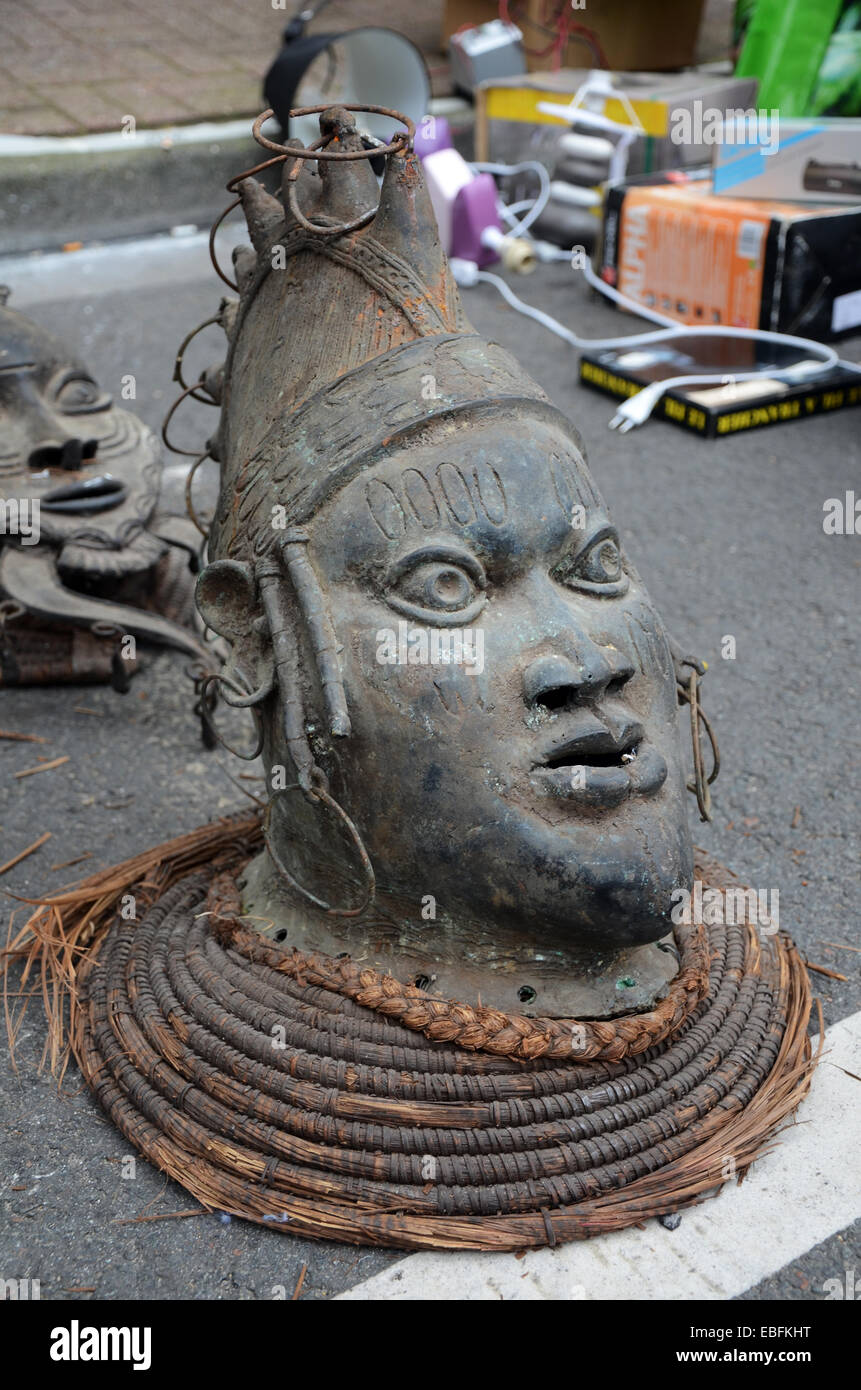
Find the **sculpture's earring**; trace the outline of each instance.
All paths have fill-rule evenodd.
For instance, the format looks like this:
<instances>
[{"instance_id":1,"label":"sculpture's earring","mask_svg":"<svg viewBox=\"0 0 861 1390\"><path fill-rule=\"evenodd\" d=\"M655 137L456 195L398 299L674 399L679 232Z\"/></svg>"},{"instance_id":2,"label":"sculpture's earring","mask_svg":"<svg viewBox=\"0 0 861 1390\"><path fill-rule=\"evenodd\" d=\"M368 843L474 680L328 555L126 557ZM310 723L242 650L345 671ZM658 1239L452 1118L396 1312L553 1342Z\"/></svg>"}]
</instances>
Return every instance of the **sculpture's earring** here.
<instances>
[{"instance_id":1,"label":"sculpture's earring","mask_svg":"<svg viewBox=\"0 0 861 1390\"><path fill-rule=\"evenodd\" d=\"M269 835L271 809L277 797L291 791L304 790L298 782L274 792L271 796L264 815L263 828L264 843L277 870L288 885L330 916L355 917L360 916L375 899L376 883L374 870L358 829L339 802L331 795L324 784L325 776L316 765L312 773L312 784L308 798L322 804L339 818L351 839L359 857L365 881L364 897L359 905L354 907L334 907L320 898L304 886L291 874L283 863Z\"/></svg>"},{"instance_id":2,"label":"sculpture's earring","mask_svg":"<svg viewBox=\"0 0 861 1390\"><path fill-rule=\"evenodd\" d=\"M351 729L337 655L335 636L320 587L305 550L309 537L306 531L293 527L281 539L280 558L271 554L259 558L254 569L273 647L276 677L282 699L285 741L297 770L298 782L272 793L264 819L264 840L273 863L288 885L331 916L358 917L374 900L376 889L375 873L357 826L329 791L325 774L316 761L305 729L305 714L298 674L299 651L283 589L285 568L293 587L299 609L310 636L332 736L348 737ZM358 907L333 907L298 882L281 860L269 836L272 803L278 795L300 789L309 801L321 803L340 819L358 853L365 880L365 897Z\"/></svg>"},{"instance_id":3,"label":"sculpture's earring","mask_svg":"<svg viewBox=\"0 0 861 1390\"><path fill-rule=\"evenodd\" d=\"M256 600L253 568L238 561L222 560L206 566L198 577L196 592L197 607L208 628L230 644L230 654L217 671L208 664L200 663L189 670L197 699L193 710L200 718L204 745L209 748L219 745L242 760L253 761L260 754L263 744L263 727L258 711L274 687L275 678L274 665L267 657L259 628L262 619L253 617ZM219 695L228 707L250 710L255 724L255 742L249 751L243 751L228 744L214 723L214 713ZM239 668L239 659L245 662L248 671Z\"/></svg>"},{"instance_id":4,"label":"sculpture's earring","mask_svg":"<svg viewBox=\"0 0 861 1390\"><path fill-rule=\"evenodd\" d=\"M262 751L264 738L263 725L256 710L273 688L274 679L271 674L253 693L245 691L239 681L223 670L219 672L205 672L194 680L199 701L194 708L200 717L206 746L213 747L219 744L228 752L246 761L254 761ZM231 746L216 727L213 716L218 694L230 708L250 708L255 724L256 742L250 751L244 752Z\"/></svg>"},{"instance_id":5,"label":"sculpture's earring","mask_svg":"<svg viewBox=\"0 0 861 1390\"><path fill-rule=\"evenodd\" d=\"M709 719L702 707L699 691L700 680L707 670L705 663L690 657L680 658L676 661L677 695L680 703L687 703L690 708L690 724L694 771L694 779L686 783L687 789L695 794L702 822L712 821L710 785L715 781L720 769L720 756L715 732ZM705 775L705 763L699 725L704 727L710 743L712 755L712 769L709 775ZM685 680L681 670L685 666L691 671Z\"/></svg>"}]
</instances>

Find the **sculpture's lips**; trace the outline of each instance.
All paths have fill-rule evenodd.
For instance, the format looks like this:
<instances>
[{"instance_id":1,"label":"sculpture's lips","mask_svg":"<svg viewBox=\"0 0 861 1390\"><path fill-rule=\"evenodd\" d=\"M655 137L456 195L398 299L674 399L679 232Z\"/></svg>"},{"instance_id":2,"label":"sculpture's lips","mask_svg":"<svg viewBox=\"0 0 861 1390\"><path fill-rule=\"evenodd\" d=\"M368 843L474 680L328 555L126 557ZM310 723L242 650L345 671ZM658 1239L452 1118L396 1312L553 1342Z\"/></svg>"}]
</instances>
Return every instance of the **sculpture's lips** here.
<instances>
[{"instance_id":1,"label":"sculpture's lips","mask_svg":"<svg viewBox=\"0 0 861 1390\"><path fill-rule=\"evenodd\" d=\"M126 497L128 490L124 483L107 473L87 478L53 490L41 497L41 505L46 511L64 513L91 513L110 509L120 504Z\"/></svg>"},{"instance_id":2,"label":"sculpture's lips","mask_svg":"<svg viewBox=\"0 0 861 1390\"><path fill-rule=\"evenodd\" d=\"M645 738L645 732L641 723L625 718L614 733L595 716L589 716L587 730L582 723L576 736L557 741L545 749L544 759L534 767L532 774L551 795L571 801L582 806L609 807L617 805L630 796L654 794L665 782L668 770L665 759Z\"/></svg>"},{"instance_id":3,"label":"sculpture's lips","mask_svg":"<svg viewBox=\"0 0 861 1390\"><path fill-rule=\"evenodd\" d=\"M615 734L594 716L589 716L589 729L562 741L557 741L545 750L542 766L553 769L581 765L599 767L621 766L623 758L633 754L644 736L643 726L637 722L626 720Z\"/></svg>"}]
</instances>

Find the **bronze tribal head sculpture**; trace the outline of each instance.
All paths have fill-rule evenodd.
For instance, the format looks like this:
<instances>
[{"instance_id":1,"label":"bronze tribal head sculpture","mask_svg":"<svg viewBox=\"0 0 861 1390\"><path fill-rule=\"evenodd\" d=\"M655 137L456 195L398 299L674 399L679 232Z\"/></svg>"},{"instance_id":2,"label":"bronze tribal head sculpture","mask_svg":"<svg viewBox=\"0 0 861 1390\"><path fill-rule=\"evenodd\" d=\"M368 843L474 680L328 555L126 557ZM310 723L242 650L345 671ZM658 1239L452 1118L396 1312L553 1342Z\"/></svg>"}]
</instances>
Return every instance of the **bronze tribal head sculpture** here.
<instances>
[{"instance_id":1,"label":"bronze tribal head sculpture","mask_svg":"<svg viewBox=\"0 0 861 1390\"><path fill-rule=\"evenodd\" d=\"M677 722L676 669L664 629L590 475L578 434L509 353L481 338L467 322L440 243L417 159L396 136L379 192L353 119L344 109L323 114L320 161L287 158L281 202L248 176L238 184L253 246L234 254L240 301L224 301L221 320L230 340L225 370L211 378L222 412L212 449L222 466L221 492L197 599L206 622L233 645L221 690L228 702L253 705L273 795L268 848L303 913L360 918L348 928L351 949L363 940L361 921L396 923L389 940L434 939L522 942L546 951L623 949L666 935L673 891L691 883L692 859Z\"/></svg>"},{"instance_id":2,"label":"bronze tribal head sculpture","mask_svg":"<svg viewBox=\"0 0 861 1390\"><path fill-rule=\"evenodd\" d=\"M78 678L84 665L50 656L53 635L59 651L67 651L59 635L74 629L97 638L130 634L201 655L201 643L185 622L194 612L177 592L191 587L181 583L200 542L187 519L158 512L162 468L160 444L151 430L131 412L116 406L83 362L53 334L6 304L7 290L0 291L0 509L4 522L0 536L0 593L6 616L13 614L0 645L3 683ZM24 633L35 627L43 636L33 648ZM48 654L44 660L30 660L39 649Z\"/></svg>"},{"instance_id":3,"label":"bronze tribal head sculpture","mask_svg":"<svg viewBox=\"0 0 861 1390\"><path fill-rule=\"evenodd\" d=\"M202 676L201 713L212 726L211 691L253 712L268 779L268 810L209 824L92 878L34 913L27 956L69 992L72 1043L86 1081L128 1141L208 1206L294 1234L408 1248L518 1250L596 1234L692 1205L748 1165L810 1085L809 992L797 952L783 936L761 937L754 922L678 922L668 944L672 895L693 877L675 704L684 665L693 730L700 720L695 662L675 655L590 475L577 433L511 357L468 326L439 246L419 169L404 137L391 140L380 196L349 112L329 109L315 150L274 148L285 169L282 205L245 174L237 178L254 248L235 254L239 299L221 305L229 355L191 388L221 403L220 425L209 446L223 471L198 606L231 650L223 670ZM698 851L697 875L720 888L734 877ZM699 736L693 739L696 798L708 812ZM140 921L119 910L129 891L146 902ZM81 948L73 985L60 965Z\"/></svg>"}]
</instances>

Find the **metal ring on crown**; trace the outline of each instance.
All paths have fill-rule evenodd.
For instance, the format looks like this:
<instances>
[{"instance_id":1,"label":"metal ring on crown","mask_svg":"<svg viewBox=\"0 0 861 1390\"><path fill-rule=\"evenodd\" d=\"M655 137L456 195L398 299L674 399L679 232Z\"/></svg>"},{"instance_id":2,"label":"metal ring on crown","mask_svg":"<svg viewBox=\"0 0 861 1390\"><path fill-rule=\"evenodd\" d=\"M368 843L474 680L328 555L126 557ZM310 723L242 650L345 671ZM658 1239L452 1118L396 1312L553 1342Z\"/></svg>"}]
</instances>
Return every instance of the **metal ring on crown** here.
<instances>
[{"instance_id":1,"label":"metal ring on crown","mask_svg":"<svg viewBox=\"0 0 861 1390\"><path fill-rule=\"evenodd\" d=\"M416 128L409 117L391 108L371 105L339 104L341 109L379 115L398 121L406 127L405 131L396 133L388 144L372 146L366 149L350 151L331 150L327 148L334 136L323 136L306 149L295 149L269 140L261 134L262 124L274 114L272 108L264 112L255 120L252 130L255 139L262 147L275 151L285 159L292 158L294 162L286 176L288 208L296 220L305 230L322 237L340 236L364 228L374 217L378 209L374 208L348 222L326 225L309 221L298 207L295 185L304 159L343 161L374 158L404 152L411 147ZM332 108L330 104L298 108L290 111L289 118L320 114Z\"/></svg>"},{"instance_id":2,"label":"metal ring on crown","mask_svg":"<svg viewBox=\"0 0 861 1390\"><path fill-rule=\"evenodd\" d=\"M359 856L365 878L365 894L361 904L352 908L332 907L303 886L291 875L282 862L270 839L269 830L272 805L277 797L290 791L304 790L298 782L275 791L268 802L263 822L263 835L267 850L279 873L291 887L330 916L356 917L362 914L375 898L376 888L375 872L357 827L344 809L323 785L324 777L320 768L315 767L312 773L315 783L310 792L311 799L319 801L339 818L347 831Z\"/></svg>"},{"instance_id":3,"label":"metal ring on crown","mask_svg":"<svg viewBox=\"0 0 861 1390\"><path fill-rule=\"evenodd\" d=\"M200 453L199 449L190 450L175 446L170 441L167 434L168 427L177 409L182 402L200 388L206 387L202 376L199 381L184 389L171 405L162 423L161 434L162 440L168 450L176 454L189 456L197 458Z\"/></svg>"},{"instance_id":4,"label":"metal ring on crown","mask_svg":"<svg viewBox=\"0 0 861 1390\"><path fill-rule=\"evenodd\" d=\"M324 113L335 105L344 110L384 116L397 121L406 127L405 132L398 132L388 145L381 145L359 151L333 151L317 149L317 143L306 149L298 149L271 141L261 134L261 126L276 113L270 108L260 114L253 123L252 132L255 140L262 146L279 154L300 159L310 158L347 161L386 155L403 150L411 145L415 134L415 126L411 119L395 109L381 106L330 102L326 104L292 109L289 113L289 119ZM326 144L333 137L323 137L319 143Z\"/></svg>"}]
</instances>

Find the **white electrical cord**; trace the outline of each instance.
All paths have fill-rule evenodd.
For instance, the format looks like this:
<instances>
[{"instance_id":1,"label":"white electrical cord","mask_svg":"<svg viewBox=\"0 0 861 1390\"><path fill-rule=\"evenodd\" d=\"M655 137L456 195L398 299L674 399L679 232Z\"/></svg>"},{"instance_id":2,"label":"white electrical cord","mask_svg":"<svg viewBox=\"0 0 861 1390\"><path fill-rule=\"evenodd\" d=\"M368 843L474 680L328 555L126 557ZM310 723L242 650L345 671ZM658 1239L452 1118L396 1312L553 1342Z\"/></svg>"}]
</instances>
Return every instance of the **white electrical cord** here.
<instances>
[{"instance_id":1,"label":"white electrical cord","mask_svg":"<svg viewBox=\"0 0 861 1390\"><path fill-rule=\"evenodd\" d=\"M791 334L778 334L759 328L733 328L728 325L705 325L683 324L624 295L597 276L585 256L574 268L581 271L588 284L620 306L661 326L658 331L607 338L582 338L549 314L523 302L503 279L489 271L480 271L474 262L452 259L452 270L459 285L475 285L482 281L494 287L511 307L578 349L641 346L670 341L674 338L731 338L797 348L804 356L804 367L793 368L798 378L820 374L839 364L861 373L861 367L854 363L843 363L833 347ZM648 420L663 395L682 386L715 385L715 373L668 378L653 382L622 403L608 427L623 434ZM544 166L535 160L522 164L482 164L473 166L488 174L508 174L528 168L541 171L541 190L530 212L513 225L509 235L520 236L543 210L549 196L549 178ZM570 253L542 242L533 242L539 261L569 260ZM733 382L756 381L769 369L762 367L754 371L735 371L726 374ZM514 205L518 212L523 203Z\"/></svg>"},{"instance_id":2,"label":"white electrical cord","mask_svg":"<svg viewBox=\"0 0 861 1390\"><path fill-rule=\"evenodd\" d=\"M458 284L468 286L483 282L493 285L511 307L537 322L577 349L607 349L655 344L682 337L736 338L796 347L808 358L816 358L805 370L794 369L798 375L816 375L839 364L840 358L834 349L825 344L796 336L755 329L736 329L724 326L692 326L681 324L651 311L622 295L582 266L588 282L620 304L663 324L660 329L650 332L599 339L582 338L548 314L522 301L499 275L479 270L474 263L455 259L451 263ZM646 421L666 392L686 385L716 385L716 374L712 373L676 377L651 383L623 402L610 422L610 427L625 432ZM762 379L766 368L751 371L725 372L734 382Z\"/></svg>"},{"instance_id":3,"label":"white electrical cord","mask_svg":"<svg viewBox=\"0 0 861 1390\"><path fill-rule=\"evenodd\" d=\"M539 180L539 192L536 199L517 204L517 208L524 206L529 208L524 217L515 221L510 230L510 236L522 236L543 212L550 197L550 177L545 166L538 161L525 161L515 165L491 163L474 163L470 166L476 173L487 173L497 176L511 175L527 171L537 173ZM513 212L515 207L510 207L507 212Z\"/></svg>"},{"instance_id":4,"label":"white electrical cord","mask_svg":"<svg viewBox=\"0 0 861 1390\"><path fill-rule=\"evenodd\" d=\"M818 375L840 364L861 373L861 365L843 362L833 348L812 339L763 330L706 325L685 325L630 298L600 279L585 256L571 266L580 269L589 285L618 305L661 326L658 331L600 339L583 339L548 314L522 301L499 275L479 270L475 263L452 258L451 266L458 283L467 287L483 281L494 286L512 308L537 322L578 350L644 346L683 337L702 337L739 339L799 348L804 360L792 369L797 379ZM500 200L499 211L509 228L508 236L514 238L527 236L537 259L547 262L571 259L571 253L528 236L528 229L544 210L551 196L551 181L545 166L538 161L525 161L514 165L481 162L470 166L476 171L502 177L530 170L538 175L540 187L535 201L524 200L507 207ZM651 383L623 402L608 425L624 433L646 421L666 392L688 385L715 385L716 373L675 377ZM733 383L761 379L769 369L724 373ZM618 124L590 113L591 124L613 126ZM587 113L567 108L579 118ZM561 114L562 108L553 108L552 114Z\"/></svg>"},{"instance_id":5,"label":"white electrical cord","mask_svg":"<svg viewBox=\"0 0 861 1390\"><path fill-rule=\"evenodd\" d=\"M604 349L663 342L678 337L730 337L798 347L808 354L817 355L817 370L837 365L840 360L836 351L825 343L766 330L735 328L724 326L690 326L655 314L617 292L596 277L585 276L597 288L611 292L611 297L624 306L653 319L663 325L661 329L651 332L597 339L582 338L546 313L525 303L516 296L507 283L495 274L475 269L474 276L463 268L475 263L453 260L452 264L458 283L467 285L483 281L493 284L512 307L539 322L577 349L590 348ZM763 374L761 370L750 375L755 376ZM742 374L733 374L740 380Z\"/></svg>"}]
</instances>

